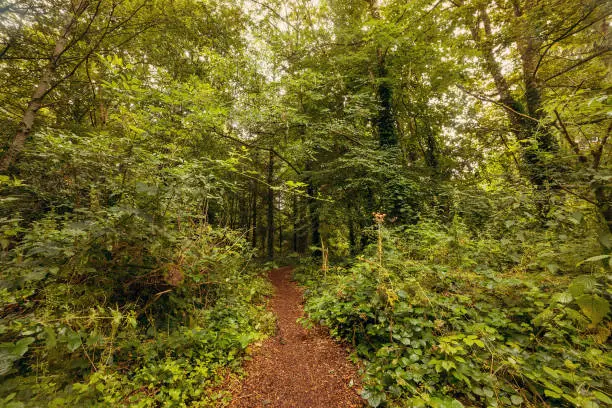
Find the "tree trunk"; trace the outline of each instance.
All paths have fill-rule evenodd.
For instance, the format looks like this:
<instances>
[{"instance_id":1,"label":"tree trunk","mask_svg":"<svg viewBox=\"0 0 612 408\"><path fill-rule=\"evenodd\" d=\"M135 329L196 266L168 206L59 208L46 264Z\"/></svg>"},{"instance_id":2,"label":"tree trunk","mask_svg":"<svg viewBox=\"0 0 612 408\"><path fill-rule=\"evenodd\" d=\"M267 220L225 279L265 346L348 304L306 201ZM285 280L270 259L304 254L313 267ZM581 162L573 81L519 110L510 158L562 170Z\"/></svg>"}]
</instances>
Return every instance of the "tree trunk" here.
<instances>
[{"instance_id":1,"label":"tree trunk","mask_svg":"<svg viewBox=\"0 0 612 408\"><path fill-rule=\"evenodd\" d=\"M274 155L272 151L270 151L267 178L268 189L267 194L267 258L271 261L274 257L274 192L272 188L273 177Z\"/></svg>"},{"instance_id":2,"label":"tree trunk","mask_svg":"<svg viewBox=\"0 0 612 408\"><path fill-rule=\"evenodd\" d=\"M608 185L600 181L594 184L594 193L596 200L596 206L603 219L605 225L606 225L608 232L612 232L612 188Z\"/></svg>"},{"instance_id":3,"label":"tree trunk","mask_svg":"<svg viewBox=\"0 0 612 408\"><path fill-rule=\"evenodd\" d=\"M388 74L386 64L386 51L379 45L376 50L377 64L377 97L380 105L378 113L375 120L380 147L385 147L396 146L398 142L397 138L397 134L395 126L396 123L393 112L392 103L393 90ZM368 0L370 14L373 19L379 20L381 19L376 0Z\"/></svg>"},{"instance_id":4,"label":"tree trunk","mask_svg":"<svg viewBox=\"0 0 612 408\"><path fill-rule=\"evenodd\" d=\"M554 185L552 172L555 167L539 158L540 152L554 153L558 152L558 143L548 127L540 124L543 117L542 104L542 86L539 82L537 74L537 63L542 42L531 25L525 21L522 25L522 36L515 41L521 57L527 114L533 119L525 122L524 133L525 139L530 139L533 146L528 146L523 157L530 166L530 177L539 188L546 187L546 184ZM514 1L514 13L516 18L522 21L523 13L518 2Z\"/></svg>"},{"instance_id":5,"label":"tree trunk","mask_svg":"<svg viewBox=\"0 0 612 408\"><path fill-rule=\"evenodd\" d=\"M350 254L351 256L355 256L357 252L356 241L356 237L353 217L353 213L351 208L350 207L347 211L349 215L348 219L349 239L349 248Z\"/></svg>"},{"instance_id":6,"label":"tree trunk","mask_svg":"<svg viewBox=\"0 0 612 408\"><path fill-rule=\"evenodd\" d=\"M294 252L298 252L298 233L299 217L298 208L297 197L294 193L292 203L292 207L293 225L292 248Z\"/></svg>"},{"instance_id":7,"label":"tree trunk","mask_svg":"<svg viewBox=\"0 0 612 408\"><path fill-rule=\"evenodd\" d=\"M254 184L253 188L252 205L252 220L251 225L252 241L252 245L253 249L257 249L257 229L258 227L257 218L258 217L257 208L258 182L256 180L252 183Z\"/></svg>"},{"instance_id":8,"label":"tree trunk","mask_svg":"<svg viewBox=\"0 0 612 408\"><path fill-rule=\"evenodd\" d=\"M65 23L60 36L56 41L53 51L47 64L42 71L39 81L29 101L17 131L8 149L0 161L0 172L6 172L16 159L23 149L26 141L31 132L37 113L43 105L43 101L48 92L58 83L53 83L54 76L59 63L60 58L66 50L69 44L69 40L73 33L80 15L88 7L88 1L81 0L76 7L74 12L67 15Z\"/></svg>"},{"instance_id":9,"label":"tree trunk","mask_svg":"<svg viewBox=\"0 0 612 408\"><path fill-rule=\"evenodd\" d=\"M493 34L490 21L485 9L481 8L479 12L480 21L482 21L486 38L482 38L477 21L470 29L473 38L482 54L485 68L493 78L500 102L504 106L514 134L520 142L529 142L523 147L522 156L525 165L523 171L537 190L543 190L555 184L552 173L554 166L541 157L543 152L555 154L558 150L557 141L548 129L539 122L542 117L541 104L541 90L535 72L537 57L537 45L534 34L530 34L528 30L525 34L527 38L521 38L516 41L521 57L525 95L526 108L513 97L508 83L502 73L501 66L494 57L493 44L491 40ZM515 9L515 16L520 17L521 10Z\"/></svg>"},{"instance_id":10,"label":"tree trunk","mask_svg":"<svg viewBox=\"0 0 612 408\"><path fill-rule=\"evenodd\" d=\"M305 254L307 250L308 244L308 239L309 227L307 224L308 217L307 212L307 204L302 203L298 200L298 229L297 227L298 234L298 238L297 242L298 246L298 253Z\"/></svg>"},{"instance_id":11,"label":"tree trunk","mask_svg":"<svg viewBox=\"0 0 612 408\"><path fill-rule=\"evenodd\" d=\"M308 207L310 226L311 238L310 242L312 246L318 248L321 244L321 238L319 228L320 224L319 215L318 203L316 197L317 190L314 186L310 180L307 187L308 201ZM319 257L323 254L320 249L313 250L313 257Z\"/></svg>"},{"instance_id":12,"label":"tree trunk","mask_svg":"<svg viewBox=\"0 0 612 408\"><path fill-rule=\"evenodd\" d=\"M397 136L395 126L395 120L392 109L392 87L388 78L385 63L385 58L382 49L378 49L378 85L377 94L380 105L380 109L376 120L379 142L380 147L388 147L397 145Z\"/></svg>"},{"instance_id":13,"label":"tree trunk","mask_svg":"<svg viewBox=\"0 0 612 408\"><path fill-rule=\"evenodd\" d=\"M278 237L279 249L278 256L282 258L283 248L283 219L281 210L279 209L278 226L278 232L279 230ZM278 199L279 203L279 207L280 208L282 197L281 193L279 191L279 197Z\"/></svg>"}]
</instances>

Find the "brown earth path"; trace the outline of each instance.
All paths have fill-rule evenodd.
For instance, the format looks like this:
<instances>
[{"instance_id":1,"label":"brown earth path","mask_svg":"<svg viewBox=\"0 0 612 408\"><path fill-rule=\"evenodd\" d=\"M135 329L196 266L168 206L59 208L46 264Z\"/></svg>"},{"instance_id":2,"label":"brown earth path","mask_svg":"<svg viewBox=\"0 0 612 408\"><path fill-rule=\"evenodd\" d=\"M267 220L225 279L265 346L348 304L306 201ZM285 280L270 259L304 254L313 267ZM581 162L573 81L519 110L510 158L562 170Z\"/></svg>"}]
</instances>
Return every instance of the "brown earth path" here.
<instances>
[{"instance_id":1,"label":"brown earth path","mask_svg":"<svg viewBox=\"0 0 612 408\"><path fill-rule=\"evenodd\" d=\"M359 396L360 385L356 367L347 360L347 351L340 345L332 340L326 332L320 328L309 330L305 329L295 320L303 316L301 291L291 279L292 267L286 267L270 271L269 276L276 290L271 302L271 307L277 318L277 335L266 340L245 367L248 376L237 388L229 408L349 408L364 407L364 402Z\"/></svg>"}]
</instances>

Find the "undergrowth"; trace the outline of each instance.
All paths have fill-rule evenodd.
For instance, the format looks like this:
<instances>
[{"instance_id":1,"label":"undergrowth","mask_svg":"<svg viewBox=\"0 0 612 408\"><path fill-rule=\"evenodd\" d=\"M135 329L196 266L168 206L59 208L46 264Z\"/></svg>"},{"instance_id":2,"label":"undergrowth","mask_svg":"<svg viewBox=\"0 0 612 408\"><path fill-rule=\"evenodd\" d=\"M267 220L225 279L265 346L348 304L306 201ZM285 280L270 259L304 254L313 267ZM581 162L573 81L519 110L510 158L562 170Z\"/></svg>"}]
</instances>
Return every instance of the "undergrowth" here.
<instances>
[{"instance_id":1,"label":"undergrowth","mask_svg":"<svg viewBox=\"0 0 612 408\"><path fill-rule=\"evenodd\" d=\"M51 215L33 224L18 246L4 256L5 275L0 292L0 308L3 318L0 328L0 406L9 408L82 406L87 407L219 407L230 397L219 386L230 370L238 370L250 344L266 336L273 326L271 314L265 310L265 297L271 290L269 283L249 263L252 254L241 236L234 231L196 224L182 229L159 229L135 213L119 208L79 217Z\"/></svg>"},{"instance_id":2,"label":"undergrowth","mask_svg":"<svg viewBox=\"0 0 612 408\"><path fill-rule=\"evenodd\" d=\"M379 225L380 237L384 237L384 247L374 244L364 256L338 263L324 274L316 262L304 262L296 271L297 279L307 287L305 309L311 321L328 326L333 336L352 343L357 357L365 362L363 395L371 406L444 408L466 406L499 407L521 406L530 407L557 406L602 407L612 403L609 393L612 362L608 341L612 325L609 314L610 284L606 271L608 259L599 255L577 266L571 245L589 246L589 242L579 239L568 243L565 251L554 254L555 266L551 267L551 254L542 248L551 242L531 236L528 241L474 238L462 229L461 220L457 220L449 230L433 223L425 223L391 232ZM562 268L567 272L570 264L574 269L568 273L556 273Z\"/></svg>"}]
</instances>

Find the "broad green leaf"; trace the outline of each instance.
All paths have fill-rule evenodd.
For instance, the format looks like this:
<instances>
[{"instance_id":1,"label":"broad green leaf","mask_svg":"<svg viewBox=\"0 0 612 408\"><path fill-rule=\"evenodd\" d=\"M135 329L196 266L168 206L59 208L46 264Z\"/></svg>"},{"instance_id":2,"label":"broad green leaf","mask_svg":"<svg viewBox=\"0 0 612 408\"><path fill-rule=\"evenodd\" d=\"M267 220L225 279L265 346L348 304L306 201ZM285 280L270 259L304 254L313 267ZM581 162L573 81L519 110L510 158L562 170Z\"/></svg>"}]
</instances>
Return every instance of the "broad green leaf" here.
<instances>
[{"instance_id":1,"label":"broad green leaf","mask_svg":"<svg viewBox=\"0 0 612 408\"><path fill-rule=\"evenodd\" d=\"M589 275L581 275L574 279L570 285L568 289L571 294L576 298L586 293L590 292L595 288L597 281L593 276Z\"/></svg>"},{"instance_id":2,"label":"broad green leaf","mask_svg":"<svg viewBox=\"0 0 612 408\"><path fill-rule=\"evenodd\" d=\"M27 337L22 339L21 339L14 344L16 345L12 348L11 352L14 356L21 357L28 351L28 346L34 342L36 340L32 337Z\"/></svg>"},{"instance_id":3,"label":"broad green leaf","mask_svg":"<svg viewBox=\"0 0 612 408\"><path fill-rule=\"evenodd\" d=\"M0 349L0 376L3 376L10 372L11 369L14 361L15 361L15 356L14 356L6 350L2 349Z\"/></svg>"},{"instance_id":4,"label":"broad green leaf","mask_svg":"<svg viewBox=\"0 0 612 408\"><path fill-rule=\"evenodd\" d=\"M573 296L568 292L562 292L554 295L551 299L555 302L563 304L567 304L571 302L573 300Z\"/></svg>"},{"instance_id":5,"label":"broad green leaf","mask_svg":"<svg viewBox=\"0 0 612 408\"><path fill-rule=\"evenodd\" d=\"M605 259L611 258L612 256L612 255L606 254L602 255L594 256L584 260L577 264L577 266L579 266L585 263L590 262L596 262Z\"/></svg>"},{"instance_id":6,"label":"broad green leaf","mask_svg":"<svg viewBox=\"0 0 612 408\"><path fill-rule=\"evenodd\" d=\"M82 342L81 336L76 332L72 331L66 336L68 350L73 353L77 348L81 346Z\"/></svg>"},{"instance_id":7,"label":"broad green leaf","mask_svg":"<svg viewBox=\"0 0 612 408\"><path fill-rule=\"evenodd\" d=\"M51 349L56 347L57 341L57 340L55 332L52 327L48 326L44 328L45 338L45 343L47 348Z\"/></svg>"},{"instance_id":8,"label":"broad green leaf","mask_svg":"<svg viewBox=\"0 0 612 408\"><path fill-rule=\"evenodd\" d=\"M576 300L582 311L585 315L591 319L590 327L594 327L601 322L604 318L610 311L610 306L607 300L603 298L598 295L587 295L589 294L581 296Z\"/></svg>"},{"instance_id":9,"label":"broad green leaf","mask_svg":"<svg viewBox=\"0 0 612 408\"><path fill-rule=\"evenodd\" d=\"M612 398L602 392L595 390L594 389L593 394L596 398L602 402L611 406L612 406Z\"/></svg>"}]
</instances>

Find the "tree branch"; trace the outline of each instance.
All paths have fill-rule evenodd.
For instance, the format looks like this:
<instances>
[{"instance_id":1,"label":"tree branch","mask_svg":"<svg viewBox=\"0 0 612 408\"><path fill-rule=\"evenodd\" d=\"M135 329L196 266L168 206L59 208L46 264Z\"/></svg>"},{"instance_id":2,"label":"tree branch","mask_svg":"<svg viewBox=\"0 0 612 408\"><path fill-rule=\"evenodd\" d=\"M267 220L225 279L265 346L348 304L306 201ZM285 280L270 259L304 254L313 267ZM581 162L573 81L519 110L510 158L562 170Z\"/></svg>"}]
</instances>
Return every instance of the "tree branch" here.
<instances>
[{"instance_id":1,"label":"tree branch","mask_svg":"<svg viewBox=\"0 0 612 408\"><path fill-rule=\"evenodd\" d=\"M555 78L565 74L570 71L594 59L611 51L612 49L611 47L605 47L605 48L588 57L578 61L574 64L551 76L545 79L543 82L547 82Z\"/></svg>"},{"instance_id":2,"label":"tree branch","mask_svg":"<svg viewBox=\"0 0 612 408\"><path fill-rule=\"evenodd\" d=\"M582 163L586 163L587 161L586 157L582 153L577 143L573 140L560 116L560 115L557 109L554 109L554 112L560 127L560 129L565 138L578 157L579 161Z\"/></svg>"},{"instance_id":3,"label":"tree branch","mask_svg":"<svg viewBox=\"0 0 612 408\"><path fill-rule=\"evenodd\" d=\"M257 144L247 142L239 138L230 135L221 131L214 127L208 128L214 133L221 137L232 141L241 145L249 147L270 152L276 156L285 163L300 176L301 171L294 165L274 149L269 147L264 147L256 145Z\"/></svg>"},{"instance_id":4,"label":"tree branch","mask_svg":"<svg viewBox=\"0 0 612 408\"><path fill-rule=\"evenodd\" d=\"M555 39L551 40L551 42L546 46L539 59L533 72L532 77L535 78L537 72L542 63L544 58L550 49L557 43L572 35L576 34L584 30L592 25L599 20L599 19L592 22L588 24L573 32L572 31L591 15L596 8L597 7L593 7L585 14L567 29L565 32Z\"/></svg>"},{"instance_id":5,"label":"tree branch","mask_svg":"<svg viewBox=\"0 0 612 408\"><path fill-rule=\"evenodd\" d=\"M607 141L612 130L612 122L611 122L608 127L606 134L601 142L598 147L597 150L592 152L592 154L594 158L594 160L592 168L596 171L599 167L604 148L607 143Z\"/></svg>"},{"instance_id":6,"label":"tree branch","mask_svg":"<svg viewBox=\"0 0 612 408\"><path fill-rule=\"evenodd\" d=\"M501 107L514 114L531 120L536 122L540 122L538 120L526 114L519 112L512 108L502 102L494 100L490 98L480 95L474 93L469 91L461 85L457 84L456 85L458 88L467 94L473 97L482 101L489 102Z\"/></svg>"}]
</instances>

